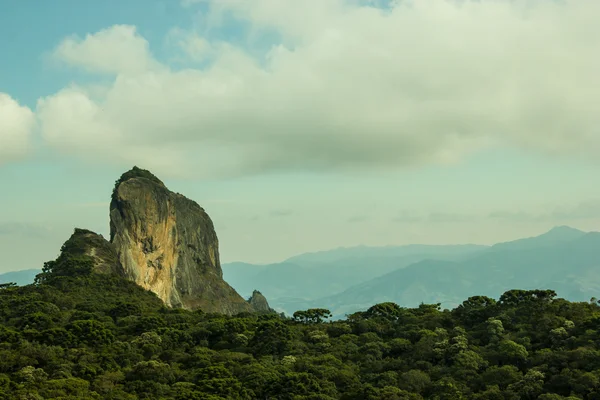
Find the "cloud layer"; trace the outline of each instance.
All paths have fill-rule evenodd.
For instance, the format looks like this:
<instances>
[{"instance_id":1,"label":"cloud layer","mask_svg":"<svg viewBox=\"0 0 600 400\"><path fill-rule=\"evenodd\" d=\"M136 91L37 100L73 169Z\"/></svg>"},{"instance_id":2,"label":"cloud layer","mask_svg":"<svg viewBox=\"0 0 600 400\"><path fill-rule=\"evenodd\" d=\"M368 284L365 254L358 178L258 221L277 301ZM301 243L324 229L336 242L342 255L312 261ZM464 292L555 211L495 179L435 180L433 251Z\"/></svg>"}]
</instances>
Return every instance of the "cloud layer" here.
<instances>
[{"instance_id":1,"label":"cloud layer","mask_svg":"<svg viewBox=\"0 0 600 400\"><path fill-rule=\"evenodd\" d=\"M102 88L75 85L38 101L38 111L44 139L56 148L90 159L141 164L162 174L203 176L246 175L278 170L348 170L403 167L428 163L449 163L485 146L512 145L549 153L591 158L600 151L600 123L597 110L600 105L600 23L600 2L591 0L563 1L472 1L436 0L394 1L385 9L339 0L287 0L219 1L210 1L201 31L174 31L175 42L187 56L188 67L176 70L154 58L145 39L132 26L114 26L82 38L68 38L56 48L55 56L71 65L115 77L113 83ZM236 21L247 24L246 40L225 42L209 33Z\"/></svg>"},{"instance_id":2,"label":"cloud layer","mask_svg":"<svg viewBox=\"0 0 600 400\"><path fill-rule=\"evenodd\" d=\"M20 158L28 153L30 146L31 133L35 125L35 115L29 108L22 106L14 99L7 94L0 92L0 165Z\"/></svg>"}]
</instances>

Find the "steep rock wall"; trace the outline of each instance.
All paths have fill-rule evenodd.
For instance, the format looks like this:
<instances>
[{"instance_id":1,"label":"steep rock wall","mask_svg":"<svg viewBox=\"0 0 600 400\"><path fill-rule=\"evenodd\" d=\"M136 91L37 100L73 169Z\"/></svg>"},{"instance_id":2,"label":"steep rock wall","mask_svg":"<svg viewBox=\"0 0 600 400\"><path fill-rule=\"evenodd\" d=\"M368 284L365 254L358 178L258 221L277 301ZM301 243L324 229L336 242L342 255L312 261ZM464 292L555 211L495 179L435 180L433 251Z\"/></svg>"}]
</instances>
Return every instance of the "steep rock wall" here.
<instances>
[{"instance_id":1,"label":"steep rock wall","mask_svg":"<svg viewBox=\"0 0 600 400\"><path fill-rule=\"evenodd\" d=\"M147 171L135 168L123 175L116 183L110 207L111 242L116 250L118 261L127 277L145 288L154 292L170 307L182 307L188 309L201 309L206 312L218 312L228 314L255 310L235 290L224 281L219 259L218 239L211 219L197 203L169 190L159 179Z\"/></svg>"}]
</instances>

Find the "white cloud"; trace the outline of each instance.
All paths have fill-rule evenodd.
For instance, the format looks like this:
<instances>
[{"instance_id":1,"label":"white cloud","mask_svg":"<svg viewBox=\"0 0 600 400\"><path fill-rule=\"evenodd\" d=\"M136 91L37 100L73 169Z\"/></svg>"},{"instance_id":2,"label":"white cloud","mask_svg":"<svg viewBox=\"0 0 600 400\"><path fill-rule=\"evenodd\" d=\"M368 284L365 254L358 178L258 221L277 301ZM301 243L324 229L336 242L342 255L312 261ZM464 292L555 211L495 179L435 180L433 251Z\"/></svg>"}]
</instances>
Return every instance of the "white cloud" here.
<instances>
[{"instance_id":1,"label":"white cloud","mask_svg":"<svg viewBox=\"0 0 600 400\"><path fill-rule=\"evenodd\" d=\"M107 29L102 30L94 34L89 34L83 39L72 37L63 40L54 51L55 57L71 65L81 67L91 72L112 73L139 73L158 66L150 54L148 42L138 34L135 27L126 25L115 25Z\"/></svg>"},{"instance_id":2,"label":"white cloud","mask_svg":"<svg viewBox=\"0 0 600 400\"><path fill-rule=\"evenodd\" d=\"M597 74L600 69L600 2L594 0L548 1L475 1L433 0L395 1L387 11L336 0L291 0L213 1L202 32L174 31L173 42L187 52L190 62L211 61L208 66L174 71L154 60L148 50L148 43L130 26L115 26L82 39L67 38L55 53L66 62L94 71L115 73L114 84L94 94L82 87L71 87L39 101L38 109L45 139L51 144L86 157L141 164L160 173L205 175L248 174L281 169L344 170L368 167L390 168L425 163L456 162L466 153L495 144L510 144L551 153L595 157L600 149L600 79ZM252 26L248 37L256 38L263 34L281 38L260 61L250 39L246 48L210 37L211 25L227 22L232 15Z\"/></svg>"},{"instance_id":3,"label":"white cloud","mask_svg":"<svg viewBox=\"0 0 600 400\"><path fill-rule=\"evenodd\" d=\"M31 133L35 125L35 115L28 107L20 105L17 101L6 94L0 92L0 165L7 162L13 161L26 155L29 150L30 146Z\"/></svg>"},{"instance_id":4,"label":"white cloud","mask_svg":"<svg viewBox=\"0 0 600 400\"><path fill-rule=\"evenodd\" d=\"M199 62L205 61L215 56L216 49L213 46L206 38L199 36L193 32L188 31L178 28L173 28L169 33L167 39L168 43L180 49L187 56L187 60L183 60L184 62L189 60Z\"/></svg>"}]
</instances>

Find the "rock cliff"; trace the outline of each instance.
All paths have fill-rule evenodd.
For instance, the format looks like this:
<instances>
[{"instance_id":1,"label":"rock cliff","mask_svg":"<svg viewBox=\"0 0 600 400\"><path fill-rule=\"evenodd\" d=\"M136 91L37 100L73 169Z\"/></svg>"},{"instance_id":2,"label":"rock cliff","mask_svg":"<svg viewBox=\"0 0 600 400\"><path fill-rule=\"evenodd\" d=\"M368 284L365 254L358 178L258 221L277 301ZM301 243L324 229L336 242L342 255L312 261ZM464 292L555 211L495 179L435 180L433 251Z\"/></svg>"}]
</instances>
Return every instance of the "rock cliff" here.
<instances>
[{"instance_id":1,"label":"rock cliff","mask_svg":"<svg viewBox=\"0 0 600 400\"><path fill-rule=\"evenodd\" d=\"M269 305L267 300L263 294L258 290L254 290L252 295L249 299L248 302L253 308L256 312L263 314L264 313L274 313L275 311Z\"/></svg>"},{"instance_id":2,"label":"rock cliff","mask_svg":"<svg viewBox=\"0 0 600 400\"><path fill-rule=\"evenodd\" d=\"M254 311L254 307L243 299L235 290L224 281L219 259L218 240L212 221L202 207L182 195L172 192L157 178L147 171L134 167L116 182L110 206L110 241L116 252L117 261L126 277L158 295L168 306L231 314L247 311Z\"/></svg>"}]
</instances>

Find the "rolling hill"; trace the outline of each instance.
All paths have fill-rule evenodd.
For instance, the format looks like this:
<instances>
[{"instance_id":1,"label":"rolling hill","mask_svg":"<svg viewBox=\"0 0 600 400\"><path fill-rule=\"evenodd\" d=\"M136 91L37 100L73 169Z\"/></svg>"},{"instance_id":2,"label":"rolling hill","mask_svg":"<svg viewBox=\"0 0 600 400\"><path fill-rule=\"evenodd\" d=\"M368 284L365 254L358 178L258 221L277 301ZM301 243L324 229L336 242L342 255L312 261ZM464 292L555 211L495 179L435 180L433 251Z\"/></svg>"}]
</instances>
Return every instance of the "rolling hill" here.
<instances>
[{"instance_id":1,"label":"rolling hill","mask_svg":"<svg viewBox=\"0 0 600 400\"><path fill-rule=\"evenodd\" d=\"M0 275L0 284L5 283L15 283L20 286L26 285L32 283L34 280L36 275L42 271L38 269L26 269L28 270L13 271L1 274Z\"/></svg>"},{"instance_id":2,"label":"rolling hill","mask_svg":"<svg viewBox=\"0 0 600 400\"><path fill-rule=\"evenodd\" d=\"M338 317L348 313L364 309L374 304L389 301L394 302L402 306L413 307L421 303L442 303L442 307L451 309L467 298L474 295L484 295L496 298L506 290L515 289L554 289L558 295L573 301L584 301L600 294L600 233L592 232L557 240L555 233L547 234L520 242L516 246L510 245L495 246L466 260L454 261L425 260L354 286L340 293L311 302L307 306L328 308Z\"/></svg>"},{"instance_id":3,"label":"rolling hill","mask_svg":"<svg viewBox=\"0 0 600 400\"><path fill-rule=\"evenodd\" d=\"M249 296L256 287L268 298L271 306L280 311L292 312L313 300L343 291L350 287L425 259L452 260L462 260L487 249L487 247L474 245L440 246L411 245L394 247L362 247L339 249L324 252L303 254L278 263L266 265L255 265L244 263L231 263L222 265L225 280L244 296Z\"/></svg>"}]
</instances>

